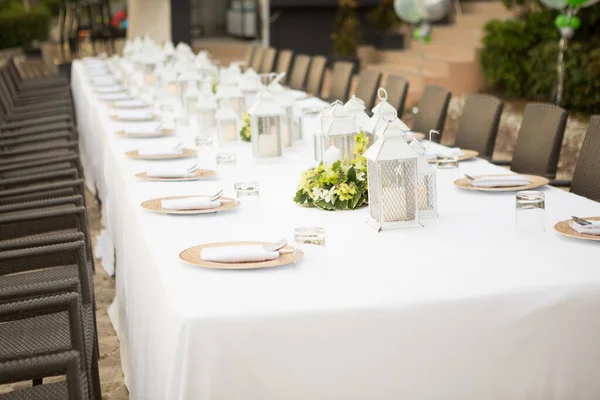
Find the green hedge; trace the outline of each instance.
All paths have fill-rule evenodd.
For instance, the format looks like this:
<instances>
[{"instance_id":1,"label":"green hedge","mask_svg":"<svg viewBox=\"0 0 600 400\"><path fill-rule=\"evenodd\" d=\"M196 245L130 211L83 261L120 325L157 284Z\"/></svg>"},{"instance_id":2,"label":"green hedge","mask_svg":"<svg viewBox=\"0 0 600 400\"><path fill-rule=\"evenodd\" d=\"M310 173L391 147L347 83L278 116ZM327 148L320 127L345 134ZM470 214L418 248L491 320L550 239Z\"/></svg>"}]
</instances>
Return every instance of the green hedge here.
<instances>
[{"instance_id":1,"label":"green hedge","mask_svg":"<svg viewBox=\"0 0 600 400\"><path fill-rule=\"evenodd\" d=\"M481 54L481 64L488 80L494 89L507 96L542 100L546 101L550 99L556 82L556 67L560 35L554 25L554 20L559 12L547 9L540 11L530 11L515 19L504 21L491 21L485 25L484 48ZM570 110L591 113L600 113L600 5L581 10L582 26L571 41L565 58L566 74L562 106Z\"/></svg>"},{"instance_id":2,"label":"green hedge","mask_svg":"<svg viewBox=\"0 0 600 400\"><path fill-rule=\"evenodd\" d=\"M49 34L49 26L51 17L49 11L44 7L37 7L27 12L22 6L13 5L0 12L0 49L24 46L29 44L35 40L42 41L47 39Z\"/></svg>"}]
</instances>

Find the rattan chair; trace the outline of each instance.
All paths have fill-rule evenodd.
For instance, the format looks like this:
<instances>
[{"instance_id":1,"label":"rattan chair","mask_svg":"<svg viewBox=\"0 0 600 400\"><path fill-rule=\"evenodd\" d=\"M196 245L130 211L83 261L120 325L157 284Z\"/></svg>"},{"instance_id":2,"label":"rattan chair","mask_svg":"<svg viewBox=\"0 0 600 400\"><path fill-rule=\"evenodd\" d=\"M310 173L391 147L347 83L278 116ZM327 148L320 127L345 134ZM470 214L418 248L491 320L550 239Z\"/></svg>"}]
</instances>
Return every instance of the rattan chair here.
<instances>
[{"instance_id":1,"label":"rattan chair","mask_svg":"<svg viewBox=\"0 0 600 400\"><path fill-rule=\"evenodd\" d=\"M253 69L257 72L260 72L260 68L261 68L264 56L266 51L262 46L258 46L255 51L254 56L252 62L250 66Z\"/></svg>"},{"instance_id":2,"label":"rattan chair","mask_svg":"<svg viewBox=\"0 0 600 400\"><path fill-rule=\"evenodd\" d=\"M251 66L258 47L258 45L252 45L250 46L249 46L246 52L245 61L245 67L249 67Z\"/></svg>"},{"instance_id":3,"label":"rattan chair","mask_svg":"<svg viewBox=\"0 0 600 400\"><path fill-rule=\"evenodd\" d=\"M45 77L34 79L24 79L21 75L15 61L14 57L10 57L7 63L8 72L15 83L20 90L25 92L28 91L35 91L39 89L54 88L54 87L67 88L69 87L69 80L59 75L43 76Z\"/></svg>"},{"instance_id":4,"label":"rattan chair","mask_svg":"<svg viewBox=\"0 0 600 400\"><path fill-rule=\"evenodd\" d=\"M41 380L46 377L65 376L65 380L22 388L15 392L10 392L0 395L0 398L8 400L44 400L53 399L76 400L84 400L89 398L85 378L81 372L81 364L79 351L68 351L39 356L21 358L0 363L0 384L6 384L24 381Z\"/></svg>"},{"instance_id":5,"label":"rattan chair","mask_svg":"<svg viewBox=\"0 0 600 400\"><path fill-rule=\"evenodd\" d=\"M382 74L378 71L363 69L358 76L358 80L355 92L355 96L363 100L366 109L368 110L372 109L375 104L375 102L377 91L380 85L381 79Z\"/></svg>"},{"instance_id":6,"label":"rattan chair","mask_svg":"<svg viewBox=\"0 0 600 400\"><path fill-rule=\"evenodd\" d=\"M331 102L338 100L345 102L347 101L351 84L354 67L354 63L339 61L334 63L331 73L331 84L329 94L327 100Z\"/></svg>"},{"instance_id":7,"label":"rattan chair","mask_svg":"<svg viewBox=\"0 0 600 400\"><path fill-rule=\"evenodd\" d=\"M288 75L290 72L290 68L294 54L292 50L281 50L278 55L277 62L274 72L278 74L280 73L284 73L286 74L280 82L281 84L285 84L287 81Z\"/></svg>"},{"instance_id":8,"label":"rattan chair","mask_svg":"<svg viewBox=\"0 0 600 400\"><path fill-rule=\"evenodd\" d=\"M481 158L491 159L493 154L500 120L503 108L503 101L493 96L487 95L468 95L460 118L456 136L455 145L462 148L478 151Z\"/></svg>"},{"instance_id":9,"label":"rattan chair","mask_svg":"<svg viewBox=\"0 0 600 400\"><path fill-rule=\"evenodd\" d=\"M0 165L0 179L41 173L54 171L58 171L73 168L77 169L79 176L83 176L83 169L78 155L73 154L53 158L41 159L17 163L12 163L8 165Z\"/></svg>"},{"instance_id":10,"label":"rattan chair","mask_svg":"<svg viewBox=\"0 0 600 400\"><path fill-rule=\"evenodd\" d=\"M595 201L600 203L600 116L596 115L591 118L588 127L577 161L572 180L570 181L553 181L551 184L555 186L570 186L571 192Z\"/></svg>"},{"instance_id":11,"label":"rattan chair","mask_svg":"<svg viewBox=\"0 0 600 400\"><path fill-rule=\"evenodd\" d=\"M277 58L277 50L273 48L269 48L265 51L261 65L259 69L259 73L263 73L264 74L273 72L276 56Z\"/></svg>"},{"instance_id":12,"label":"rattan chair","mask_svg":"<svg viewBox=\"0 0 600 400\"><path fill-rule=\"evenodd\" d=\"M409 87L409 82L401 76L395 75L388 75L387 80L385 87L388 96L387 100L392 106L396 108L399 117L401 118L403 114L407 95Z\"/></svg>"},{"instance_id":13,"label":"rattan chair","mask_svg":"<svg viewBox=\"0 0 600 400\"><path fill-rule=\"evenodd\" d=\"M418 112L414 119L412 131L419 133L423 133L428 136L430 130L436 130L441 134L432 136L432 140L436 142L440 142L444 127L448 108L451 96L451 92L447 89L441 86L426 85L418 105Z\"/></svg>"},{"instance_id":14,"label":"rattan chair","mask_svg":"<svg viewBox=\"0 0 600 400\"><path fill-rule=\"evenodd\" d=\"M317 56L312 57L311 61L306 82L306 92L317 97L321 97L322 87L325 73L325 69L327 62L327 58L323 56Z\"/></svg>"},{"instance_id":15,"label":"rattan chair","mask_svg":"<svg viewBox=\"0 0 600 400\"><path fill-rule=\"evenodd\" d=\"M518 173L538 175L553 179L556 175L561 148L568 115L565 110L555 105L543 103L528 103L525 108L515 148L511 162L494 162L500 165L510 165L511 170Z\"/></svg>"},{"instance_id":16,"label":"rattan chair","mask_svg":"<svg viewBox=\"0 0 600 400\"><path fill-rule=\"evenodd\" d=\"M292 68L288 82L291 89L298 90L304 90L306 79L308 73L308 69L310 64L310 56L302 54L295 56Z\"/></svg>"}]
</instances>

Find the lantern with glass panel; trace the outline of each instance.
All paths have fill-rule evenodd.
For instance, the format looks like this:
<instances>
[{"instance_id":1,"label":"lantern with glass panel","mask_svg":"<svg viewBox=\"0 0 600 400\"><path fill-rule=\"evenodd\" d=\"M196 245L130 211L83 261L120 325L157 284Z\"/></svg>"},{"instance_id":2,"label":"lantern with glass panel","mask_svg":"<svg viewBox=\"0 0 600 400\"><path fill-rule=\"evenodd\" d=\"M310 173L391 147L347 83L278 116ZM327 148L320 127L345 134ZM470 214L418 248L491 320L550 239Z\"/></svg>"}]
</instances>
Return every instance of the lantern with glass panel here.
<instances>
[{"instance_id":1,"label":"lantern with glass panel","mask_svg":"<svg viewBox=\"0 0 600 400\"><path fill-rule=\"evenodd\" d=\"M217 135L220 143L236 141L238 139L239 127L240 124L238 115L227 101L223 101L220 106L215 115L217 131Z\"/></svg>"},{"instance_id":2,"label":"lantern with glass panel","mask_svg":"<svg viewBox=\"0 0 600 400\"><path fill-rule=\"evenodd\" d=\"M418 156L417 169L418 167L418 178L417 185L419 204L419 218L438 218L437 205L437 197L436 172L432 165L425 159L426 149L418 140L413 140L409 145Z\"/></svg>"},{"instance_id":3,"label":"lantern with glass panel","mask_svg":"<svg viewBox=\"0 0 600 400\"><path fill-rule=\"evenodd\" d=\"M329 109L322 114L321 121L321 134L322 141L321 146L321 150L325 151L332 146L340 150L342 159L346 159L350 160L354 159L354 151L357 129L355 119L344 107L343 103L339 99L330 105Z\"/></svg>"},{"instance_id":4,"label":"lantern with glass panel","mask_svg":"<svg viewBox=\"0 0 600 400\"><path fill-rule=\"evenodd\" d=\"M258 158L280 157L283 151L282 131L284 112L282 108L278 106L272 93L264 88L258 95L256 100L248 110L250 120L251 132L251 139L253 150L253 155Z\"/></svg>"}]
</instances>

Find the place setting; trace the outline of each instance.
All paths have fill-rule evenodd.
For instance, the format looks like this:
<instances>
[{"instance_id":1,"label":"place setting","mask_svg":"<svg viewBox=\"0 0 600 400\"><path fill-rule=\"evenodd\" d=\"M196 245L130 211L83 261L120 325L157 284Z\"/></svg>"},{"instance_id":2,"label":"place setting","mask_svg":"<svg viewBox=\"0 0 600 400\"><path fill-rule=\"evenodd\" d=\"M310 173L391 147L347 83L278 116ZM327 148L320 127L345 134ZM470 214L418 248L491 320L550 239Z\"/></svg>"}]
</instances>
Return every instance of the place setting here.
<instances>
[{"instance_id":1,"label":"place setting","mask_svg":"<svg viewBox=\"0 0 600 400\"><path fill-rule=\"evenodd\" d=\"M554 225L554 231L562 235L573 238L594 241L600 241L600 217L587 217L583 218L574 216L569 220L561 221Z\"/></svg>"},{"instance_id":2,"label":"place setting","mask_svg":"<svg viewBox=\"0 0 600 400\"><path fill-rule=\"evenodd\" d=\"M288 245L286 238L274 243L250 241L240 241L224 242L203 244L186 249L179 254L179 259L185 263L204 268L230 270L243 270L269 268L277 267L295 263L302 259L304 254L301 249Z\"/></svg>"},{"instance_id":3,"label":"place setting","mask_svg":"<svg viewBox=\"0 0 600 400\"><path fill-rule=\"evenodd\" d=\"M141 203L141 207L147 210L158 213L174 215L191 215L215 213L234 209L240 206L240 202L232 198L227 197L223 197L223 190L221 190L211 196L203 195L173 196L151 199Z\"/></svg>"},{"instance_id":4,"label":"place setting","mask_svg":"<svg viewBox=\"0 0 600 400\"><path fill-rule=\"evenodd\" d=\"M129 125L116 128L114 133L118 136L129 138L153 138L170 136L174 134L175 130L167 125L163 122L157 123L143 123L141 122L137 124Z\"/></svg>"},{"instance_id":5,"label":"place setting","mask_svg":"<svg viewBox=\"0 0 600 400\"><path fill-rule=\"evenodd\" d=\"M146 122L159 120L161 116L150 109L131 109L127 110L117 110L110 113L110 118L115 121L126 122Z\"/></svg>"},{"instance_id":6,"label":"place setting","mask_svg":"<svg viewBox=\"0 0 600 400\"><path fill-rule=\"evenodd\" d=\"M118 93L127 91L125 90L127 89L119 84L111 84L111 85L96 87L94 88L94 92L98 94Z\"/></svg>"},{"instance_id":7,"label":"place setting","mask_svg":"<svg viewBox=\"0 0 600 400\"><path fill-rule=\"evenodd\" d=\"M169 160L187 158L192 158L196 156L196 149L187 148L180 142L176 144L148 147L129 151L125 153L128 158L139 160Z\"/></svg>"},{"instance_id":8,"label":"place setting","mask_svg":"<svg viewBox=\"0 0 600 400\"><path fill-rule=\"evenodd\" d=\"M151 106L150 103L142 99L129 99L125 100L119 100L113 101L108 104L111 108L118 109L123 109L127 110L132 109L141 109L146 108Z\"/></svg>"},{"instance_id":9,"label":"place setting","mask_svg":"<svg viewBox=\"0 0 600 400\"><path fill-rule=\"evenodd\" d=\"M135 177L141 180L150 181L175 182L180 181L191 181L198 180L216 175L216 171L212 170L204 169L199 168L198 164L196 163L189 167L176 166L178 167L170 166L153 167L147 171L136 174Z\"/></svg>"},{"instance_id":10,"label":"place setting","mask_svg":"<svg viewBox=\"0 0 600 400\"><path fill-rule=\"evenodd\" d=\"M132 96L128 93L124 91L121 91L117 92L113 92L97 94L97 99L101 101L108 102L124 101L128 100L132 100Z\"/></svg>"},{"instance_id":11,"label":"place setting","mask_svg":"<svg viewBox=\"0 0 600 400\"><path fill-rule=\"evenodd\" d=\"M443 163L443 161L447 161L450 159L455 159L459 162L470 160L475 158L479 156L479 152L472 150L463 149L457 148L450 148L450 149L434 152L428 152L424 155L428 163L437 163L440 159Z\"/></svg>"},{"instance_id":12,"label":"place setting","mask_svg":"<svg viewBox=\"0 0 600 400\"><path fill-rule=\"evenodd\" d=\"M522 174L476 175L462 174L466 176L453 182L456 186L463 189L487 192L504 192L520 190L527 190L539 188L548 184L550 180L544 177L534 175Z\"/></svg>"}]
</instances>

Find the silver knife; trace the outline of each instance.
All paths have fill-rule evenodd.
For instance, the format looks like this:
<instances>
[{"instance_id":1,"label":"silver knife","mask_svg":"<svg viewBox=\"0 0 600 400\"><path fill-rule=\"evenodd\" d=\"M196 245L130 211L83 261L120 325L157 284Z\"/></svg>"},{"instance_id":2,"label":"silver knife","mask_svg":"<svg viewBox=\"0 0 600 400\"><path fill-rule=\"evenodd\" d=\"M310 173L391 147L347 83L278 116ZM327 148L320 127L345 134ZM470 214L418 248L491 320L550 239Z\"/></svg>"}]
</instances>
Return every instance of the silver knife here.
<instances>
[{"instance_id":1,"label":"silver knife","mask_svg":"<svg viewBox=\"0 0 600 400\"><path fill-rule=\"evenodd\" d=\"M592 225L592 223L588 221L578 217L574 216L572 216L573 221L582 226Z\"/></svg>"}]
</instances>

